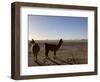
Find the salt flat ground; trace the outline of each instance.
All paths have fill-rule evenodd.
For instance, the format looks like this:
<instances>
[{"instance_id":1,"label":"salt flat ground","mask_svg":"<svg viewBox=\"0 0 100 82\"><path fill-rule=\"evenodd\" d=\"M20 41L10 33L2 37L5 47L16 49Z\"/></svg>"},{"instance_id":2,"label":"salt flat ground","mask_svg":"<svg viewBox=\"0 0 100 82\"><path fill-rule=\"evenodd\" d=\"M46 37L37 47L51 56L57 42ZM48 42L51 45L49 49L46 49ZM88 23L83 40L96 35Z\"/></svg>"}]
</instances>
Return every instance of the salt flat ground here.
<instances>
[{"instance_id":1,"label":"salt flat ground","mask_svg":"<svg viewBox=\"0 0 100 82\"><path fill-rule=\"evenodd\" d=\"M45 47L44 43L46 42L47 43L54 44L58 44L59 40L37 40L35 41L39 44L40 48L40 51L37 58L38 59L36 63L34 60L34 57L32 51L32 45L29 40L28 46L29 44L28 51L28 66L41 66L56 65L67 65L71 64L69 65L82 64L87 64L88 62L88 54L86 53L88 52L87 48L88 50L87 45L87 41L85 40L64 40L62 45L58 51L57 50L56 56L57 56L55 60L54 57L54 52L51 52L50 50L49 54L49 58L47 60L45 57Z\"/></svg>"}]
</instances>

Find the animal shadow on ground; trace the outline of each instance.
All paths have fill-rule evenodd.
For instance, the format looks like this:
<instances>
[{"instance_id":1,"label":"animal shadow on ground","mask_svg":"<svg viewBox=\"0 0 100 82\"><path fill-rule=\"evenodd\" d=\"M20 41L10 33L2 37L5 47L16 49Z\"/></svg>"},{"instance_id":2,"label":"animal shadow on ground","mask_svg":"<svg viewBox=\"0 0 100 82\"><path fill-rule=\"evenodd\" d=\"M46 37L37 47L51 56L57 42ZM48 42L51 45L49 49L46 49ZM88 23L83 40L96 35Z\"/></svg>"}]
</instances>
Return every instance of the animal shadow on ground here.
<instances>
[{"instance_id":1,"label":"animal shadow on ground","mask_svg":"<svg viewBox=\"0 0 100 82\"><path fill-rule=\"evenodd\" d=\"M37 61L34 62L36 63L40 66L43 66L43 64L37 60Z\"/></svg>"},{"instance_id":2,"label":"animal shadow on ground","mask_svg":"<svg viewBox=\"0 0 100 82\"><path fill-rule=\"evenodd\" d=\"M48 60L58 65L60 65L62 64L54 60L49 57L48 56Z\"/></svg>"},{"instance_id":3,"label":"animal shadow on ground","mask_svg":"<svg viewBox=\"0 0 100 82\"><path fill-rule=\"evenodd\" d=\"M62 63L66 63L67 65L68 62L58 57L55 58L55 59L62 62Z\"/></svg>"}]
</instances>

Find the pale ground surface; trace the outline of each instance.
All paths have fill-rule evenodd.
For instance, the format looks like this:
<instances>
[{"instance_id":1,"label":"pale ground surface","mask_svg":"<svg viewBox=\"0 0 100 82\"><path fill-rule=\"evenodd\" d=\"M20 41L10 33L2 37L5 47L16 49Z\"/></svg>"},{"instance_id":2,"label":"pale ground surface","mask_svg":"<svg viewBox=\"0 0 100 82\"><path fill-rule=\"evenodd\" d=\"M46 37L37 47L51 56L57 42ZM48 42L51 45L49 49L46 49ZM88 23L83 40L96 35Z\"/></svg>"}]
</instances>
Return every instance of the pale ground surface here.
<instances>
[{"instance_id":1,"label":"pale ground surface","mask_svg":"<svg viewBox=\"0 0 100 82\"><path fill-rule=\"evenodd\" d=\"M54 54L53 56L54 53L50 51L49 54L49 59L45 59L45 47L44 43L46 42L49 43L56 44L60 41L52 41L46 40L44 41L35 41L39 44L40 48L40 51L38 55L38 61L36 62L34 62L34 57L32 51L32 47L30 43L29 45L28 60L28 65L31 66L39 66L54 65L67 65L71 64L69 65L80 64L85 64L89 63L87 61L88 57L87 59L87 42L82 40L81 42L81 40L77 41L66 41L65 39L62 45L59 50L58 50L56 54L57 58L55 59L53 58Z\"/></svg>"}]
</instances>

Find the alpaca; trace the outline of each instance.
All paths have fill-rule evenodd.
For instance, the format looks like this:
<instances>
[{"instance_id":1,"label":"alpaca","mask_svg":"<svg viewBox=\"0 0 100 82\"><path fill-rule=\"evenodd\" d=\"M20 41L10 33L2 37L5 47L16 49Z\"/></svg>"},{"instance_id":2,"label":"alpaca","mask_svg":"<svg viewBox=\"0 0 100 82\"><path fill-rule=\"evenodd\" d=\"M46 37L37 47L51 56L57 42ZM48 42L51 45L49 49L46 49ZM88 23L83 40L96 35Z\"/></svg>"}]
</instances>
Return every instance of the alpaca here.
<instances>
[{"instance_id":1,"label":"alpaca","mask_svg":"<svg viewBox=\"0 0 100 82\"><path fill-rule=\"evenodd\" d=\"M47 59L48 57L49 51L53 51L54 53L54 60L56 57L56 51L59 50L59 49L61 46L63 42L63 40L61 38L59 42L56 46L56 44L51 44L45 43L45 55Z\"/></svg>"},{"instance_id":2,"label":"alpaca","mask_svg":"<svg viewBox=\"0 0 100 82\"><path fill-rule=\"evenodd\" d=\"M37 42L36 44L35 42L32 38L31 44L32 42L32 49L34 57L34 61L36 62L37 60L37 56L40 50L40 47Z\"/></svg>"}]
</instances>

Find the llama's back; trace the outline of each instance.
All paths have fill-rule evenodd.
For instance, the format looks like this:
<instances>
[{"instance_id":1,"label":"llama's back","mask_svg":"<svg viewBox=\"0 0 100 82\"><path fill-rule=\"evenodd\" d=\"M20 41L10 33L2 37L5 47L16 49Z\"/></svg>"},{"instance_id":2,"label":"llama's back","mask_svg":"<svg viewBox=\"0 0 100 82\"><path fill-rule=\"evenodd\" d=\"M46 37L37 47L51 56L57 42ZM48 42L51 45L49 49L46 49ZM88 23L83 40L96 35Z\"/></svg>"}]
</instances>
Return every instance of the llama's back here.
<instances>
[{"instance_id":1,"label":"llama's back","mask_svg":"<svg viewBox=\"0 0 100 82\"><path fill-rule=\"evenodd\" d=\"M56 46L56 44L45 43L45 46Z\"/></svg>"},{"instance_id":2,"label":"llama's back","mask_svg":"<svg viewBox=\"0 0 100 82\"><path fill-rule=\"evenodd\" d=\"M56 50L57 45L55 44L53 44L45 43L45 50L52 50L50 51Z\"/></svg>"}]
</instances>

